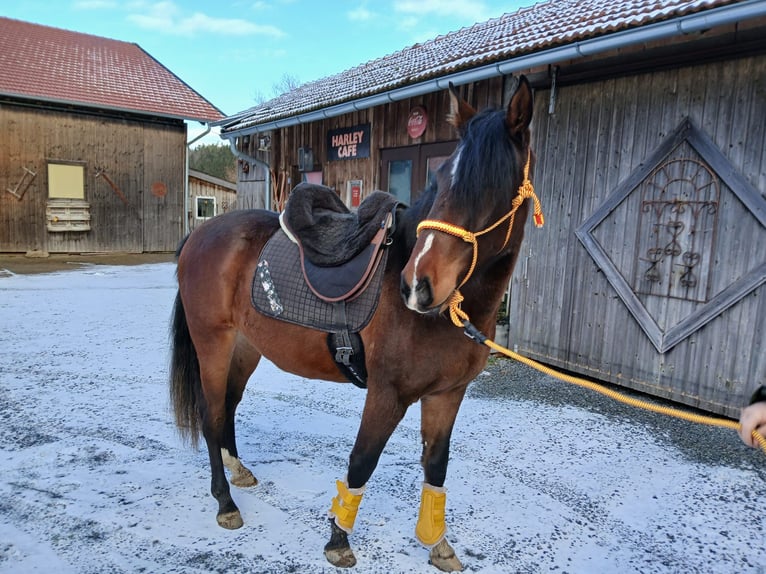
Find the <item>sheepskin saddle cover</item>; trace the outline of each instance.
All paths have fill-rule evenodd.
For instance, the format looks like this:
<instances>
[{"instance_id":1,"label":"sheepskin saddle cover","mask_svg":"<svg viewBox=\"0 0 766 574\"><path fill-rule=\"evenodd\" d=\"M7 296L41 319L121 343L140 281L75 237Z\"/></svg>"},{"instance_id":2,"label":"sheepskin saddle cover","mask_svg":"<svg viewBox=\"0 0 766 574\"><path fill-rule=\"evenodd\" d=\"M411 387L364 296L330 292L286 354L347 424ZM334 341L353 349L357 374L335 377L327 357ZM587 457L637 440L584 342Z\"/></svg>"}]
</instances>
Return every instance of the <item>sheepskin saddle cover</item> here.
<instances>
[{"instance_id":1,"label":"sheepskin saddle cover","mask_svg":"<svg viewBox=\"0 0 766 574\"><path fill-rule=\"evenodd\" d=\"M300 245L306 258L314 265L325 267L332 267L340 265L352 259L370 244L388 215L398 203L395 197L383 191L374 191L363 201L356 212L350 211L333 190L325 186L307 183L301 183L292 190L281 218L282 225L292 234Z\"/></svg>"}]
</instances>

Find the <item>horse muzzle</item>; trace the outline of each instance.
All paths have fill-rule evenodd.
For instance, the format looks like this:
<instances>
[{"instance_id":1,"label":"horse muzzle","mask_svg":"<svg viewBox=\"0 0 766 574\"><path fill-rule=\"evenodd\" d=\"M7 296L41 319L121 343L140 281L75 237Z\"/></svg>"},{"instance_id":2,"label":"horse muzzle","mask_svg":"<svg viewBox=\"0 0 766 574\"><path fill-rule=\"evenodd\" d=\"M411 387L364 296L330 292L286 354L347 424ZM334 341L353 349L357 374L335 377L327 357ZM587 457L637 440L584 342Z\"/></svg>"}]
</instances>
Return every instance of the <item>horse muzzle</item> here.
<instances>
[{"instance_id":1,"label":"horse muzzle","mask_svg":"<svg viewBox=\"0 0 766 574\"><path fill-rule=\"evenodd\" d=\"M403 301L406 307L419 313L424 314L433 310L433 303L434 301L433 292L429 278L418 279L414 277L412 285L408 282L403 274L400 281L400 290Z\"/></svg>"}]
</instances>

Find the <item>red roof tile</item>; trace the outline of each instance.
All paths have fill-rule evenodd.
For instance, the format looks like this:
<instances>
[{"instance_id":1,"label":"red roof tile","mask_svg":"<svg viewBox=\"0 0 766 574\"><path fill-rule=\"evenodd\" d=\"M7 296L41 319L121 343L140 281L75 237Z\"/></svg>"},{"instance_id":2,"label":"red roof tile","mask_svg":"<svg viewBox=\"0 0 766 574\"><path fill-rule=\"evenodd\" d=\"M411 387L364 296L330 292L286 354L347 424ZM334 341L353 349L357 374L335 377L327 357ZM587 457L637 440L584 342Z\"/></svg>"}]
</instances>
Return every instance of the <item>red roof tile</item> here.
<instances>
[{"instance_id":1,"label":"red roof tile","mask_svg":"<svg viewBox=\"0 0 766 574\"><path fill-rule=\"evenodd\" d=\"M0 94L19 98L63 103L199 121L214 121L224 116L221 112L136 44L119 41L0 17Z\"/></svg>"}]
</instances>

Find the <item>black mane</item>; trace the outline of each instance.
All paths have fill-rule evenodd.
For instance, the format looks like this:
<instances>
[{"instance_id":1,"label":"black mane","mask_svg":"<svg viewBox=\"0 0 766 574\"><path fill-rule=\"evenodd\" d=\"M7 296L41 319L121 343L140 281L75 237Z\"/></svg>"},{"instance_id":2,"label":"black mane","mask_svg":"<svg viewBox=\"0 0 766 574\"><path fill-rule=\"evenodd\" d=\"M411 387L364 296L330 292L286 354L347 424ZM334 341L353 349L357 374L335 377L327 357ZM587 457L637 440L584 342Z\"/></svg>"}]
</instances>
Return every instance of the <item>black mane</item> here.
<instances>
[{"instance_id":1,"label":"black mane","mask_svg":"<svg viewBox=\"0 0 766 574\"><path fill-rule=\"evenodd\" d=\"M513 141L510 136L506 121L506 111L489 109L476 114L466 125L457 149L449 162L445 162L441 169L452 170L454 161L458 160L458 168L453 177L450 172L448 181L452 181L450 203L460 210L475 210L477 205L502 205L510 207L510 202L520 182L515 181L519 168Z\"/></svg>"}]
</instances>

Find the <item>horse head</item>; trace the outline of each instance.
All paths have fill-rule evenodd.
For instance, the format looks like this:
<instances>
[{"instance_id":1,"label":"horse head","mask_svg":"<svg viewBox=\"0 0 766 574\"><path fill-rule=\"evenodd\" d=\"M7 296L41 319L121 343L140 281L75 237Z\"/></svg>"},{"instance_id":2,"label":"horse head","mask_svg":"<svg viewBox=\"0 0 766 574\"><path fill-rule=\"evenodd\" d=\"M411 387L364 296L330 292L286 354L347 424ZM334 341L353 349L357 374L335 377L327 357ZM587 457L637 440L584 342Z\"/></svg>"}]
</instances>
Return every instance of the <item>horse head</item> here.
<instances>
[{"instance_id":1,"label":"horse head","mask_svg":"<svg viewBox=\"0 0 766 574\"><path fill-rule=\"evenodd\" d=\"M517 88L506 109L489 109L478 112L459 96L451 83L449 92L451 107L447 120L458 130L459 140L453 155L439 168L431 185L436 187L433 203L425 219L419 223L417 240L401 275L401 293L407 307L420 313L445 309L454 295L473 273L489 260L511 249L509 242L516 209L522 205L527 197L535 198L528 175L532 158L529 127L533 111L533 95L528 81L522 75Z\"/></svg>"}]
</instances>

